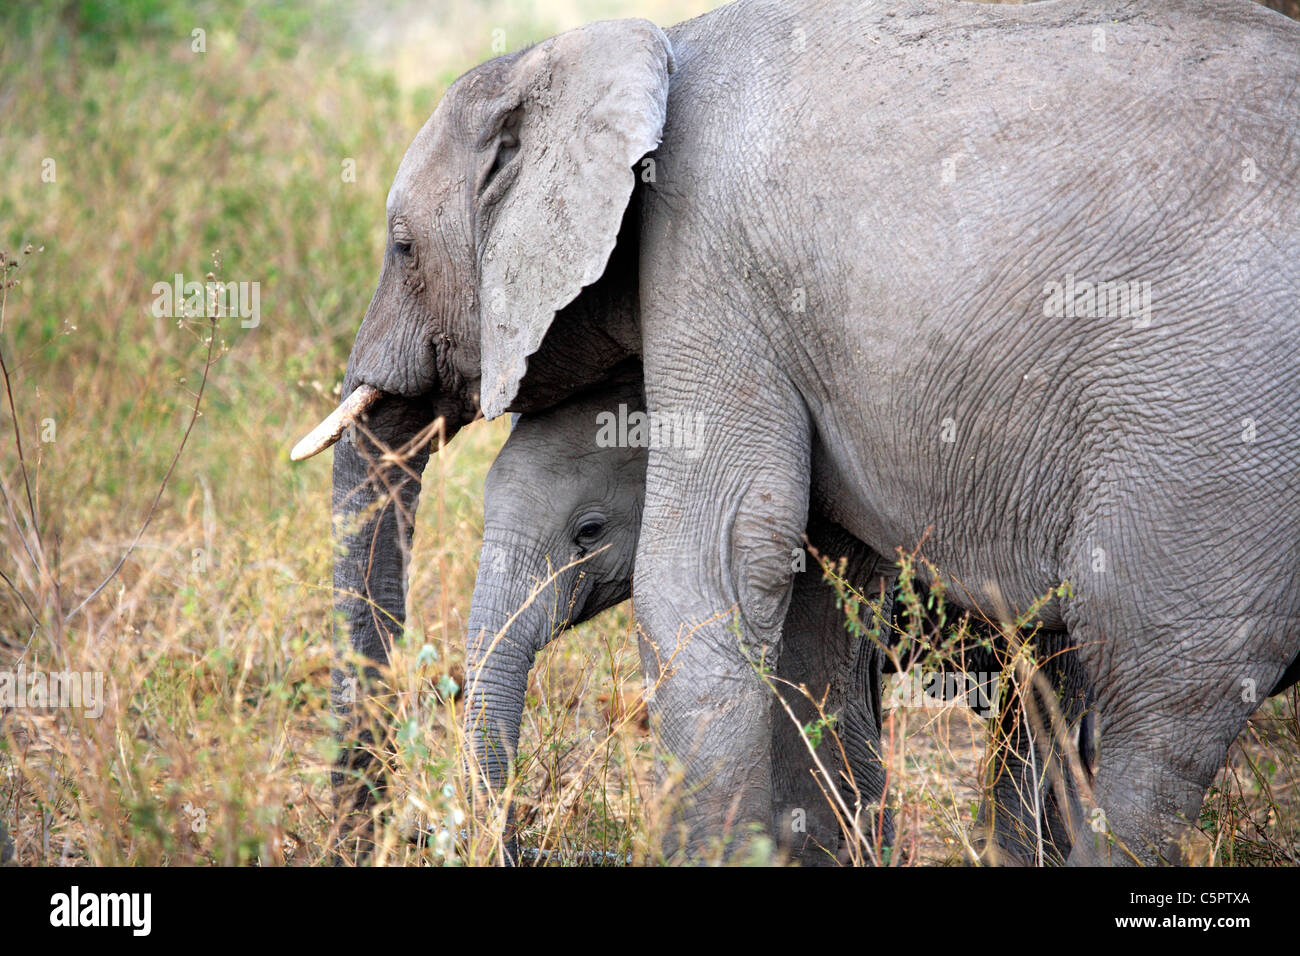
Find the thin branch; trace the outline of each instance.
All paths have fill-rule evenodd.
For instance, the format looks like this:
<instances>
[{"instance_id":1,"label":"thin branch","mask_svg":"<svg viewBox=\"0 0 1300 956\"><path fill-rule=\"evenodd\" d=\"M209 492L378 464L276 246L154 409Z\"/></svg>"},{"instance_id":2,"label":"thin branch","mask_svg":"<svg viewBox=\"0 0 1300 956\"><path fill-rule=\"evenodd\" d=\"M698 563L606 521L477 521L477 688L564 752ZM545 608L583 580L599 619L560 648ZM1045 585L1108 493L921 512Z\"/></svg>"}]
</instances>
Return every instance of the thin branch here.
<instances>
[{"instance_id":1,"label":"thin branch","mask_svg":"<svg viewBox=\"0 0 1300 956\"><path fill-rule=\"evenodd\" d=\"M12 391L10 376L3 355L3 349L0 349L0 370L3 374L5 387L17 449L19 463L27 498L32 527L36 540L38 552L44 555L39 526L21 439L21 430ZM7 305L8 271L7 267L0 270L0 319L2 319Z\"/></svg>"},{"instance_id":2,"label":"thin branch","mask_svg":"<svg viewBox=\"0 0 1300 956\"><path fill-rule=\"evenodd\" d=\"M0 369L3 373L14 430L18 445L17 449L25 484L27 478L19 425L11 388L9 387L10 379L2 348L0 351ZM35 568L39 571L42 565L33 554L11 501L2 477L0 477L0 491L14 526L15 533ZM9 261L0 253L0 333L3 329L7 302ZM28 501L34 517L33 499L28 485L27 490ZM37 544L40 551L39 530L32 526L37 532Z\"/></svg>"},{"instance_id":3,"label":"thin branch","mask_svg":"<svg viewBox=\"0 0 1300 956\"><path fill-rule=\"evenodd\" d=\"M0 569L0 580L3 580L14 592L38 626L40 625L40 620L33 610L23 594L10 578Z\"/></svg>"}]
</instances>

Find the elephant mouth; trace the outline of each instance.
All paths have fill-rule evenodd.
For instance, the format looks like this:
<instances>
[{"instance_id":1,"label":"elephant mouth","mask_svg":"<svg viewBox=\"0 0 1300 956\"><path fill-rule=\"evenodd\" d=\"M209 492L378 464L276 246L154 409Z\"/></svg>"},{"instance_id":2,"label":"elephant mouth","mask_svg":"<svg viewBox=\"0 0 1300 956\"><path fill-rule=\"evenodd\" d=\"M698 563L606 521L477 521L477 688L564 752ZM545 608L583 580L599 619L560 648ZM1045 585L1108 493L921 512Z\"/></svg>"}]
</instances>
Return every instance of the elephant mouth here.
<instances>
[{"instance_id":1,"label":"elephant mouth","mask_svg":"<svg viewBox=\"0 0 1300 956\"><path fill-rule=\"evenodd\" d=\"M413 434L426 425L435 424L442 430L442 442L450 441L459 429L480 415L477 382L466 382L455 374L449 363L436 356L426 374L417 376L415 385L400 380L358 384L339 405L292 448L289 459L296 462L308 459L333 446L350 427L378 413L381 405L386 416L389 408L384 400L393 400L396 406L391 410L404 420L403 428L409 428Z\"/></svg>"},{"instance_id":2,"label":"elephant mouth","mask_svg":"<svg viewBox=\"0 0 1300 956\"><path fill-rule=\"evenodd\" d=\"M290 454L291 461L301 461L313 457L336 443L346 430L354 424L383 396L383 392L371 385L362 384L347 396L342 403L294 446Z\"/></svg>"}]
</instances>

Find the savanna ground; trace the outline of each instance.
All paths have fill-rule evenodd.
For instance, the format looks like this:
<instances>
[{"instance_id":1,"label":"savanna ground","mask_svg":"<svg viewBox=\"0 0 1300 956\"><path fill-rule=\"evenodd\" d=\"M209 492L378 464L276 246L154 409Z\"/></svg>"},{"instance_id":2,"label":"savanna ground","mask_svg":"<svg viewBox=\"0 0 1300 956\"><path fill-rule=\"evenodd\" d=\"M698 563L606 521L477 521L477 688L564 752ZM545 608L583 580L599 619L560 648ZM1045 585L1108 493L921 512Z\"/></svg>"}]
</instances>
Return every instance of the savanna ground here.
<instances>
[{"instance_id":1,"label":"savanna ground","mask_svg":"<svg viewBox=\"0 0 1300 956\"><path fill-rule=\"evenodd\" d=\"M666 25L710 8L709 0L405 3L68 0L5 6L0 15L0 245L7 259L0 342L6 389L0 397L0 670L104 674L104 713L30 707L0 709L0 814L18 864L316 864L325 860L330 830L328 699L331 546L328 458L291 466L287 448L336 401L348 349L372 289L384 240L383 199L402 152L449 82L480 59L597 18L642 14ZM378 861L408 864L486 861L493 841L467 803L457 705L463 638L481 532L481 482L506 430L502 421L472 426L428 466L416 540L406 636L394 649L395 822L382 831ZM544 859L652 862L672 793L660 792L649 774L651 742L635 702L641 685L631 610L626 606L572 632L541 655L527 702L517 790L525 845L549 851ZM894 709L886 728L891 794L900 829L893 864L967 861L970 826L986 771L983 724L961 705ZM1209 864L1294 864L1300 851L1300 728L1295 691L1265 704L1233 750L1206 802L1191 853ZM155 315L153 286L174 277L260 283L260 323ZM771 862L771 847L758 840L737 862Z\"/></svg>"}]
</instances>

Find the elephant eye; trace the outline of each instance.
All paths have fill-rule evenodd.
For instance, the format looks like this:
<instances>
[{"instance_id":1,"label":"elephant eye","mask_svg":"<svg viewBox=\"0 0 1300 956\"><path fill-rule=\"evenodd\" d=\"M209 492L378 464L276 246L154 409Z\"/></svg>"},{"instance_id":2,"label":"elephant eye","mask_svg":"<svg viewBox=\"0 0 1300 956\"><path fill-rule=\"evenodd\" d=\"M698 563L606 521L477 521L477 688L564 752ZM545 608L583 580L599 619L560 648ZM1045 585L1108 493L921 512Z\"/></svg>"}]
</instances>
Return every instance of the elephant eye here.
<instances>
[{"instance_id":1,"label":"elephant eye","mask_svg":"<svg viewBox=\"0 0 1300 956\"><path fill-rule=\"evenodd\" d=\"M605 527L605 522L603 517L595 514L586 516L579 522L575 536L575 542L586 547L601 535Z\"/></svg>"},{"instance_id":2,"label":"elephant eye","mask_svg":"<svg viewBox=\"0 0 1300 956\"><path fill-rule=\"evenodd\" d=\"M522 114L522 110L516 109L510 113L504 118L501 130L497 142L497 150L488 173L487 181L491 181L501 170L505 168L518 153L520 145L519 133Z\"/></svg>"},{"instance_id":3,"label":"elephant eye","mask_svg":"<svg viewBox=\"0 0 1300 956\"><path fill-rule=\"evenodd\" d=\"M398 255L405 258L410 256L412 251L412 243L408 241L394 241L393 248Z\"/></svg>"}]
</instances>

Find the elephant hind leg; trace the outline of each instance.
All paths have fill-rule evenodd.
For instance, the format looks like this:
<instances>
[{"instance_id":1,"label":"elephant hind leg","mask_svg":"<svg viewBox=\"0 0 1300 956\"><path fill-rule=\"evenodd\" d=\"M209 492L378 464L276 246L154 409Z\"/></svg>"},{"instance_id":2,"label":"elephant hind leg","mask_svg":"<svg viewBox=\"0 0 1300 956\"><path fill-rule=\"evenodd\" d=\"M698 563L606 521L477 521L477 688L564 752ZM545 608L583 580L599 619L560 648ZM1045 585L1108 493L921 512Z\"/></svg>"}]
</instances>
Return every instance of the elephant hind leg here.
<instances>
[{"instance_id":1,"label":"elephant hind leg","mask_svg":"<svg viewBox=\"0 0 1300 956\"><path fill-rule=\"evenodd\" d=\"M1069 863L1151 863L1177 860L1197 820L1206 789L1222 766L1233 740L1300 650L1300 513L1296 512L1294 475L1278 429L1267 438L1248 443L1203 410L1222 395L1189 380L1184 394L1203 404L1151 403L1137 432L1117 417L1080 482L1081 494L1060 559L1072 592L1060 601L1060 615L1089 672L1101 735L1093 791L1097 812L1072 849ZM1294 422L1294 410L1278 403L1295 390L1266 371L1242 382L1247 391L1233 400L1277 414L1279 422Z\"/></svg>"},{"instance_id":2,"label":"elephant hind leg","mask_svg":"<svg viewBox=\"0 0 1300 956\"><path fill-rule=\"evenodd\" d=\"M1270 687L1281 671L1276 664L1251 660L1249 637L1236 648L1228 637L1206 640L1206 632L1249 634L1264 623L1206 618L1206 631L1150 626L1142 632L1149 647L1169 648L1171 652L1145 657L1101 652L1097 686L1101 740L1093 789L1095 806L1068 859L1071 865L1120 865L1183 862L1183 843L1197 820L1205 792L1226 758L1227 751L1256 705L1243 687ZM1072 628L1081 637L1090 633L1099 644L1103 636L1092 629Z\"/></svg>"}]
</instances>

